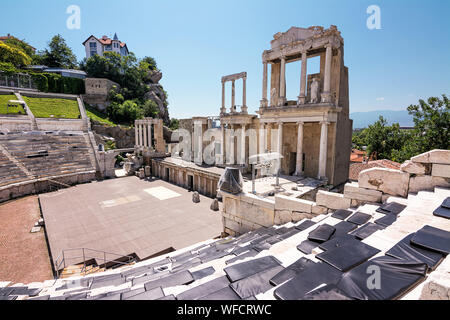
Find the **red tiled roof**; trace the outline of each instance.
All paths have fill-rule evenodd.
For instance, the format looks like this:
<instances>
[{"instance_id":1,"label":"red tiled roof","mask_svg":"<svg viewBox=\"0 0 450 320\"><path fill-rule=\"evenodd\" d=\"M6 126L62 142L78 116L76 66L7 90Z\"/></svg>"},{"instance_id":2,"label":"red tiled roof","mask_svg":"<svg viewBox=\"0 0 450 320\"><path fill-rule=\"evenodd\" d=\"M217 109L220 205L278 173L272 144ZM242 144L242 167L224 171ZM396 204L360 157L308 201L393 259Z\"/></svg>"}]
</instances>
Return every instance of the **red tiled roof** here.
<instances>
[{"instance_id":1,"label":"red tiled roof","mask_svg":"<svg viewBox=\"0 0 450 320\"><path fill-rule=\"evenodd\" d=\"M352 163L350 164L349 173L349 179L352 180L357 181L358 179L359 173L364 170L372 168L383 168L394 169L399 170L401 165L401 164L390 160L384 159L382 160L370 161L367 163Z\"/></svg>"},{"instance_id":2,"label":"red tiled roof","mask_svg":"<svg viewBox=\"0 0 450 320\"><path fill-rule=\"evenodd\" d=\"M112 39L108 37L104 36L100 38L94 37L96 36L91 35L83 42L83 46L92 36L94 38L104 45L108 45L112 44ZM120 46L121 47L125 47L126 45L127 44L120 41L119 40Z\"/></svg>"},{"instance_id":3,"label":"red tiled roof","mask_svg":"<svg viewBox=\"0 0 450 320\"><path fill-rule=\"evenodd\" d=\"M367 152L356 149L352 149L350 157L350 162L357 162L362 163L364 159L365 155L366 157L366 153Z\"/></svg>"}]
</instances>

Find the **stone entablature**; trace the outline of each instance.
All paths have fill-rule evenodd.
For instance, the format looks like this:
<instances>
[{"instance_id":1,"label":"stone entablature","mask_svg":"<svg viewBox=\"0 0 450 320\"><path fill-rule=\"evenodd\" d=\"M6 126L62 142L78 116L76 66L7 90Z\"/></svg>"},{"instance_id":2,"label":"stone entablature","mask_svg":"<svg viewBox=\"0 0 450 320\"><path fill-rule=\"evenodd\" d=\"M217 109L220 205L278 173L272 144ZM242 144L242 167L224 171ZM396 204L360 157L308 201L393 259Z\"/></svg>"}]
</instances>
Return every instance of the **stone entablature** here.
<instances>
[{"instance_id":1,"label":"stone entablature","mask_svg":"<svg viewBox=\"0 0 450 320\"><path fill-rule=\"evenodd\" d=\"M231 101L230 114L238 114L240 113L236 110L235 97L235 81L241 79L243 80L243 91L241 111L240 114L247 114L248 112L248 108L246 104L246 88L247 72L242 72L234 74L231 75L223 76L221 80L222 84L222 106L220 110L220 115L227 114L227 110L225 104L225 83L232 81L232 92Z\"/></svg>"}]
</instances>

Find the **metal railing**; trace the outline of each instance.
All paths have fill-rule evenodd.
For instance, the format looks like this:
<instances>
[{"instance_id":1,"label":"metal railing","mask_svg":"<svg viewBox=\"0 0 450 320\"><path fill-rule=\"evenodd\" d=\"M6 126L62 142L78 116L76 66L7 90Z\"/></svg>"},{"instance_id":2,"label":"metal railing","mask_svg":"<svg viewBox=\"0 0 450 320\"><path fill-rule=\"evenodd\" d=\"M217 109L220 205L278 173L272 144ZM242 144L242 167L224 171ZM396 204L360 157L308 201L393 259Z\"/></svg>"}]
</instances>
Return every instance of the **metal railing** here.
<instances>
[{"instance_id":1,"label":"metal railing","mask_svg":"<svg viewBox=\"0 0 450 320\"><path fill-rule=\"evenodd\" d=\"M56 274L56 279L58 279L60 275L60 270L72 265L67 262L75 259L75 262L81 258L83 262L83 266L81 272L86 276L87 266L88 266L86 262L93 259L103 261L103 267L106 269L107 264L116 265L127 265L135 261L135 257L131 256L118 254L99 250L86 248L75 248L71 249L64 249L54 262L54 266ZM71 256L67 257L66 252L74 252L79 251L81 255ZM121 259L107 259L107 255L117 257ZM89 253L92 252L97 254L99 255L93 255Z\"/></svg>"}]
</instances>

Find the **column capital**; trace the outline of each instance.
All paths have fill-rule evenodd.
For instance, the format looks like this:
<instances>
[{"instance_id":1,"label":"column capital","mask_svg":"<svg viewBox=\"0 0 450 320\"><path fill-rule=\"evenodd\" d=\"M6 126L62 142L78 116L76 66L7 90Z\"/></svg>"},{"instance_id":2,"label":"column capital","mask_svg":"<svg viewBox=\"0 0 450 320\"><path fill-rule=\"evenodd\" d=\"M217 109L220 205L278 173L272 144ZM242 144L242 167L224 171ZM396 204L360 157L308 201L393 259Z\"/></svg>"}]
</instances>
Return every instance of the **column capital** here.
<instances>
[{"instance_id":1,"label":"column capital","mask_svg":"<svg viewBox=\"0 0 450 320\"><path fill-rule=\"evenodd\" d=\"M323 120L319 122L321 125L325 125L323 124L328 125L331 123L329 121Z\"/></svg>"},{"instance_id":2,"label":"column capital","mask_svg":"<svg viewBox=\"0 0 450 320\"><path fill-rule=\"evenodd\" d=\"M304 121L297 121L297 125L300 125L298 126L302 125L303 126L304 125Z\"/></svg>"}]
</instances>

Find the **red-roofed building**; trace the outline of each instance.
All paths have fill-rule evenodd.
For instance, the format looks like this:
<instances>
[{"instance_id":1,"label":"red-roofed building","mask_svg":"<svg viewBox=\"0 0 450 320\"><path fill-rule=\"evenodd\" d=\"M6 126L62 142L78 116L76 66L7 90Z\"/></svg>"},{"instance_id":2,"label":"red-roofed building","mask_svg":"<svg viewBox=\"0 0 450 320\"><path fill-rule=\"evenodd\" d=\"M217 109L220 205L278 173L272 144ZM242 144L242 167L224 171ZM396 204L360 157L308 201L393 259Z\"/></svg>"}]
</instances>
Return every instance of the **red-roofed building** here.
<instances>
[{"instance_id":1,"label":"red-roofed building","mask_svg":"<svg viewBox=\"0 0 450 320\"><path fill-rule=\"evenodd\" d=\"M15 37L10 35L11 34L7 34L7 36L0 36L0 42L4 42L9 39L13 39L17 40L21 42L23 42L23 41ZM36 49L28 44L26 44L30 47L35 51Z\"/></svg>"},{"instance_id":2,"label":"red-roofed building","mask_svg":"<svg viewBox=\"0 0 450 320\"><path fill-rule=\"evenodd\" d=\"M401 165L401 164L390 160L384 159L382 160L369 161L366 163L361 163L353 162L355 163L350 163L349 175L349 179L355 181L359 180L358 179L359 173L364 170L372 168L383 168L394 169L399 170Z\"/></svg>"},{"instance_id":3,"label":"red-roofed building","mask_svg":"<svg viewBox=\"0 0 450 320\"><path fill-rule=\"evenodd\" d=\"M366 153L367 152L356 149L352 149L350 157L350 162L353 163L361 163L368 159L366 159L366 154Z\"/></svg>"},{"instance_id":4,"label":"red-roofed building","mask_svg":"<svg viewBox=\"0 0 450 320\"><path fill-rule=\"evenodd\" d=\"M85 47L86 53L86 58L89 58L96 54L102 56L103 56L104 52L114 52L118 53L123 56L127 56L129 53L126 43L121 42L118 38L116 33L113 38L114 39L108 38L110 37L105 36L98 38L92 35L86 39L83 43Z\"/></svg>"}]
</instances>

